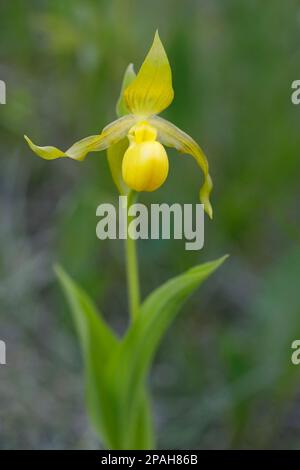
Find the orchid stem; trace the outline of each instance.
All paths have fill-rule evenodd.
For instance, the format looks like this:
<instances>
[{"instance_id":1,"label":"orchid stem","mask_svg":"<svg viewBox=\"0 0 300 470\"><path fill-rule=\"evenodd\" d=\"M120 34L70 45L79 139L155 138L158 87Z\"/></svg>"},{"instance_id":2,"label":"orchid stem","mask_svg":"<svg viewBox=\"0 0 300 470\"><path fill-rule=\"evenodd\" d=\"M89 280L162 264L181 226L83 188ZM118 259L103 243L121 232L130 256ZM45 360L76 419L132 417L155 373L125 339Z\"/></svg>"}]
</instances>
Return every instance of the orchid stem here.
<instances>
[{"instance_id":1,"label":"orchid stem","mask_svg":"<svg viewBox=\"0 0 300 470\"><path fill-rule=\"evenodd\" d=\"M139 280L138 263L136 241L130 237L127 232L127 237L125 241L126 257L127 282L128 286L128 295L129 309L131 320L134 321L137 317L140 305L140 293ZM136 192L131 191L128 196L127 221L127 226L129 225L131 218L128 214L130 206L133 204L136 197Z\"/></svg>"}]
</instances>

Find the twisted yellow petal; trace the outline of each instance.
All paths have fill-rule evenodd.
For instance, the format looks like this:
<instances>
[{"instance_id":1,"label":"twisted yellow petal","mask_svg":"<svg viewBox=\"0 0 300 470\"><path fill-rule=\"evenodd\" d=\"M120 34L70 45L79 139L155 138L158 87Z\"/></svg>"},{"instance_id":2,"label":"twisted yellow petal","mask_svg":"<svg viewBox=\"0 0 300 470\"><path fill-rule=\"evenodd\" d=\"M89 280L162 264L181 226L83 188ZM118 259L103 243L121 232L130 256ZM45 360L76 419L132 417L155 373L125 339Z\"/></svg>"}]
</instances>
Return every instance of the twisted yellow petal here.
<instances>
[{"instance_id":1,"label":"twisted yellow petal","mask_svg":"<svg viewBox=\"0 0 300 470\"><path fill-rule=\"evenodd\" d=\"M56 147L48 146L43 147L35 145L25 134L24 138L33 152L40 157L44 159L50 160L63 157L68 157L81 162L89 152L100 151L119 141L126 136L129 130L136 121L136 118L132 115L127 115L113 122L104 128L101 134L97 135L93 135L82 139L71 146L65 153Z\"/></svg>"},{"instance_id":2,"label":"twisted yellow petal","mask_svg":"<svg viewBox=\"0 0 300 470\"><path fill-rule=\"evenodd\" d=\"M48 146L41 147L36 145L25 135L24 137L29 146L34 153L40 157L44 159L50 160L63 157L67 157L71 158L75 160L81 161L86 157L87 153L93 151L93 146L100 141L100 135L95 135L87 137L73 144L65 153L56 147Z\"/></svg>"},{"instance_id":3,"label":"twisted yellow petal","mask_svg":"<svg viewBox=\"0 0 300 470\"><path fill-rule=\"evenodd\" d=\"M55 147L50 146L46 146L42 147L36 145L30 140L28 136L24 135L24 138L28 144L32 151L42 158L49 160L50 160L66 156L64 152Z\"/></svg>"},{"instance_id":4,"label":"twisted yellow petal","mask_svg":"<svg viewBox=\"0 0 300 470\"><path fill-rule=\"evenodd\" d=\"M175 148L179 151L193 156L203 171L205 180L200 190L200 199L204 206L206 212L212 219L213 213L209 198L213 186L211 178L209 174L209 168L207 158L197 143L187 134L173 124L162 118L155 116L149 119L149 123L157 129L158 133L158 140L164 145Z\"/></svg>"},{"instance_id":5,"label":"twisted yellow petal","mask_svg":"<svg viewBox=\"0 0 300 470\"><path fill-rule=\"evenodd\" d=\"M172 77L171 68L166 53L159 37L158 32L156 32L153 43L135 79L125 90L124 95L127 106L131 113L146 116L159 113L169 106L173 99L174 95L172 84Z\"/></svg>"}]
</instances>

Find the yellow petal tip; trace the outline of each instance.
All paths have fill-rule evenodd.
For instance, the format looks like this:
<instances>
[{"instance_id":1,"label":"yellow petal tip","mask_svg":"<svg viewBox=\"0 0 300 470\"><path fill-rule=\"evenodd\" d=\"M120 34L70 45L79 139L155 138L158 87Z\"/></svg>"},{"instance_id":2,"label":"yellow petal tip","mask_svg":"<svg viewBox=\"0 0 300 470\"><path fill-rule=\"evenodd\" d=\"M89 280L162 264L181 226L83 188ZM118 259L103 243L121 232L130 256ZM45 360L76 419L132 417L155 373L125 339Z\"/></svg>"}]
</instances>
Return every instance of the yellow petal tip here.
<instances>
[{"instance_id":1,"label":"yellow petal tip","mask_svg":"<svg viewBox=\"0 0 300 470\"><path fill-rule=\"evenodd\" d=\"M154 37L154 40L158 40L157 39L161 42L159 34L158 29L156 29Z\"/></svg>"},{"instance_id":2,"label":"yellow petal tip","mask_svg":"<svg viewBox=\"0 0 300 470\"><path fill-rule=\"evenodd\" d=\"M63 157L65 156L64 152L63 152L55 147L48 146L42 147L36 145L32 142L28 136L24 135L24 139L25 139L30 148L35 154L44 159L50 160L58 158Z\"/></svg>"},{"instance_id":3,"label":"yellow petal tip","mask_svg":"<svg viewBox=\"0 0 300 470\"><path fill-rule=\"evenodd\" d=\"M201 202L204 206L204 210L211 220L213 219L213 210L209 200L207 197L200 197L200 200Z\"/></svg>"}]
</instances>

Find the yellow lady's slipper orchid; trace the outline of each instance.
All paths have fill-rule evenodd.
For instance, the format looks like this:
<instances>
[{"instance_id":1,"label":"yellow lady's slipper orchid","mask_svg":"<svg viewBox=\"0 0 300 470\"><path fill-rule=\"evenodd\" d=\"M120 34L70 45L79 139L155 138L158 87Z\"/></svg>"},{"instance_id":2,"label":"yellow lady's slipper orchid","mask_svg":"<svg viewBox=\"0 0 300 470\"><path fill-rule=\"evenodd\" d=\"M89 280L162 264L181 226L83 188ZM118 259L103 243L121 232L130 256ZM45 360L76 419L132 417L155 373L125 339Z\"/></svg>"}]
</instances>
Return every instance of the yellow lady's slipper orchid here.
<instances>
[{"instance_id":1,"label":"yellow lady's slipper orchid","mask_svg":"<svg viewBox=\"0 0 300 470\"><path fill-rule=\"evenodd\" d=\"M156 115L171 105L174 95L171 68L166 54L157 31L153 43L137 75L136 76L131 65L128 71L127 81L123 83L122 95L118 103L119 114L123 114L123 116L105 127L99 135L90 136L76 143L64 152L54 147L38 147L29 138L25 136L26 141L32 150L39 156L45 159L51 159L66 157L81 161L90 152L111 148L128 137L129 145L124 154L121 171L124 181L128 187L137 191L154 191L162 185L167 177L169 164L167 155L163 146L174 147L179 151L193 156L203 171L205 180L200 190L200 199L203 204L208 215L212 218L212 209L209 199L212 186L207 159L198 144L187 134L166 120Z\"/></svg>"}]
</instances>

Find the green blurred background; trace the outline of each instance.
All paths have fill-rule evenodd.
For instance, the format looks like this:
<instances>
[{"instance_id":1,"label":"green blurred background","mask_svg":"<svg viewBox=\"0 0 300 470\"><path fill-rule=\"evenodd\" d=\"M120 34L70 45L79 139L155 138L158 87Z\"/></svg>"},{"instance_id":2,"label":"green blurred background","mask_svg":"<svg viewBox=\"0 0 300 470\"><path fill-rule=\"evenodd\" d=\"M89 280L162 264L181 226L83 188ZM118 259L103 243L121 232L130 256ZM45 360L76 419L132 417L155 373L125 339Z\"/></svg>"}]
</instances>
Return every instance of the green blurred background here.
<instances>
[{"instance_id":1,"label":"green blurred background","mask_svg":"<svg viewBox=\"0 0 300 470\"><path fill-rule=\"evenodd\" d=\"M104 152L90 154L84 163L61 160L47 162L35 157L22 140L24 132L40 145L56 145L66 150L75 140L98 132L115 117L114 109L124 71L130 61L138 68L158 28L171 62L176 99L164 115L196 138L208 155L215 186L213 194L214 221L206 220L204 249L199 252L184 251L184 241L146 241L139 244L142 289L144 296L166 279L200 262L230 253L230 259L190 300L164 340L152 370L150 384L152 389L159 448L300 448L300 368L291 364L291 342L300 338L300 227L299 223L300 169L300 108L291 104L291 82L300 78L300 6L298 1L183 0L71 0L0 2L0 78L7 83L7 105L0 105L0 338L7 343L7 366L0 366L0 449L93 449L101 446L89 425L85 412L82 361L70 315L51 268L58 261L97 300L109 322L121 333L128 323L123 247L121 241L98 241L95 234L97 204L117 201ZM141 195L141 202L196 202L201 176L192 158L170 151L170 175L164 186L154 193Z\"/></svg>"}]
</instances>

